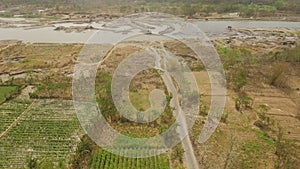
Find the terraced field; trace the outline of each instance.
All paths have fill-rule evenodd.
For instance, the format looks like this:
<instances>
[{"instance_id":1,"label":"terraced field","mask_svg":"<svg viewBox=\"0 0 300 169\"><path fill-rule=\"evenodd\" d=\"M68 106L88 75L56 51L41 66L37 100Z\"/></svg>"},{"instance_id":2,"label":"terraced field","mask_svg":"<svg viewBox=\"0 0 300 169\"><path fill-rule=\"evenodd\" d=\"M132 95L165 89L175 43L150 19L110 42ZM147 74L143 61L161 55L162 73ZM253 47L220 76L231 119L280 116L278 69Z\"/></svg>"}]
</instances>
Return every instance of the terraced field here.
<instances>
[{"instance_id":1,"label":"terraced field","mask_svg":"<svg viewBox=\"0 0 300 169\"><path fill-rule=\"evenodd\" d=\"M4 168L6 169L11 168L15 169L20 168L25 168L29 159L33 157L41 160L50 159L56 162L61 161L68 162L64 159L70 159L68 158L75 150L76 143L78 140L78 132L80 127L73 109L72 108L72 101L50 100L36 100L30 108L30 110L26 110L31 102L27 100L20 101L14 100L3 104L0 107L1 133L16 120L15 125L11 126L10 130L0 139L0 168ZM26 111L23 115L24 109ZM18 118L21 113L22 115Z\"/></svg>"}]
</instances>

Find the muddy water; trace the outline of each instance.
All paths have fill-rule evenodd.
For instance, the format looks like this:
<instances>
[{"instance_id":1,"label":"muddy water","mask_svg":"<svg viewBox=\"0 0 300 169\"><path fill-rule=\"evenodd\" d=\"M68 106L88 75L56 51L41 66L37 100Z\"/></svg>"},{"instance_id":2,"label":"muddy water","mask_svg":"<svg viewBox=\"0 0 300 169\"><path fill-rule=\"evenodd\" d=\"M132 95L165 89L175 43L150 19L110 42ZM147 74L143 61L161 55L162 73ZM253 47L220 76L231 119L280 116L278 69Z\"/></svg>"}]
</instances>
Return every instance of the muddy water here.
<instances>
[{"instance_id":1,"label":"muddy water","mask_svg":"<svg viewBox=\"0 0 300 169\"><path fill-rule=\"evenodd\" d=\"M22 40L20 41L35 43L35 42L46 43L82 43L86 42L91 35L93 35L94 31L89 31L78 33L68 33L61 31L54 31L54 27L48 27L44 28L32 29L27 30L22 28L0 28L0 40Z\"/></svg>"},{"instance_id":2,"label":"muddy water","mask_svg":"<svg viewBox=\"0 0 300 169\"><path fill-rule=\"evenodd\" d=\"M228 26L232 26L234 28L281 28L296 29L300 29L300 22L294 22L276 21L198 21L200 22L196 22L196 23L202 31L207 32L221 32L226 31Z\"/></svg>"},{"instance_id":3,"label":"muddy water","mask_svg":"<svg viewBox=\"0 0 300 169\"><path fill-rule=\"evenodd\" d=\"M86 30L82 32L75 32L67 33L63 31L54 31L55 27L60 26L70 27L71 26L84 26L87 24L64 23L56 24L51 27L47 27L34 29L16 28L0 28L0 40L21 40L25 42L29 42L34 43L38 42L41 43L85 43L92 35L98 31L104 34L103 38L114 39L118 39L122 34L127 33L122 31L118 32L113 32L104 28L102 23L93 23L92 25L93 27L102 30ZM295 22L273 21L195 21L195 24L203 31L210 35L214 33L219 34L227 31L226 27L231 26L234 28L281 28L296 29L300 29L300 22Z\"/></svg>"}]
</instances>

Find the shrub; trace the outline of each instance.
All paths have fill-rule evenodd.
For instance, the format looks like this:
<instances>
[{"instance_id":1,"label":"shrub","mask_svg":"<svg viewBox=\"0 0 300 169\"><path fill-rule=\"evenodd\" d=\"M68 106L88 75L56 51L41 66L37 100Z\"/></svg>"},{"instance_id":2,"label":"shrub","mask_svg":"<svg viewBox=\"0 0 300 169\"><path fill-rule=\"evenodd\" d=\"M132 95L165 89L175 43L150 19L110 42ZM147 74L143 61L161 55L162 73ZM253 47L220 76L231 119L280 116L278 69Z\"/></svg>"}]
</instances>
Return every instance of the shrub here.
<instances>
[{"instance_id":1,"label":"shrub","mask_svg":"<svg viewBox=\"0 0 300 169\"><path fill-rule=\"evenodd\" d=\"M248 95L244 95L244 96L239 97L235 99L235 104L236 110L241 111L239 112L243 112L243 110L249 109L253 109L252 108L254 100L249 96Z\"/></svg>"},{"instance_id":2,"label":"shrub","mask_svg":"<svg viewBox=\"0 0 300 169\"><path fill-rule=\"evenodd\" d=\"M221 118L221 122L226 123L227 123L227 121L229 114L230 113L226 112L224 113L223 113Z\"/></svg>"},{"instance_id":3,"label":"shrub","mask_svg":"<svg viewBox=\"0 0 300 169\"><path fill-rule=\"evenodd\" d=\"M277 87L286 87L286 83L285 85L287 79L286 78L284 74L286 72L288 72L289 68L287 64L281 63L275 63L277 64L273 65L271 69L269 75L270 73L269 78L269 84Z\"/></svg>"}]
</instances>

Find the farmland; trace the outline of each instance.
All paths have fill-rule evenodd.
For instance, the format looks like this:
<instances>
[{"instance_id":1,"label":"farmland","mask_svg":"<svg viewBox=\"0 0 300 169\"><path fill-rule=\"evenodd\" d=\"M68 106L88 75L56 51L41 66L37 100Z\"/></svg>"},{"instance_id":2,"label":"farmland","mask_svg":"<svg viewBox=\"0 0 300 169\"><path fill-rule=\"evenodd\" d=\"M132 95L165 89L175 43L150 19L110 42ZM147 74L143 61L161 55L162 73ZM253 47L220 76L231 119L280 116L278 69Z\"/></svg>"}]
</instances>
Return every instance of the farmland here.
<instances>
[{"instance_id":1,"label":"farmland","mask_svg":"<svg viewBox=\"0 0 300 169\"><path fill-rule=\"evenodd\" d=\"M300 97L299 30L284 28L234 28L225 32L226 26L223 33L212 33L213 38L212 43L220 56L226 73L228 93L225 109L218 127L209 140L204 144L200 144L198 140L201 130L207 122L209 110L211 104L211 83L204 66L189 47L176 40L138 42L141 46L148 46L158 48L163 48L177 56L190 67L198 85L201 102L195 126L189 131L191 149L201 168L265 168L269 169L285 168L298 169L300 162L299 152L300 134ZM136 149L131 145L117 150L121 155L116 155L105 150L97 145L82 129L76 115L72 99L72 82L74 67L80 54L83 44L32 43L11 41L0 41L0 169L53 169L99 169L153 169L182 169L187 168L187 151L181 143L161 155L145 158L138 158L136 152L151 152L151 148ZM144 70L135 75L130 84L128 92L132 105L140 112L147 110L152 106L148 96L154 88L163 91L166 97L166 106L163 113L156 120L143 124L138 124L123 117L114 104L111 88L113 75L119 64L125 59L141 49L135 45L137 42L128 41L115 45L98 68L95 81L95 99L102 114L112 128L129 137L142 138L153 137L167 130L176 120L173 115L175 108L170 106L171 100L175 96L169 93L161 76L163 71L155 69ZM204 9L215 5L204 6L195 4L189 6L182 4L182 10L176 12L178 4L174 3L174 11L178 16L186 12L187 18L201 17ZM239 10L248 9L259 16L265 13L272 14L274 8L270 4L265 6L245 5ZM82 23L81 13L74 13L69 15L76 21ZM124 13L130 13L136 9L125 6L120 6ZM64 6L58 6L53 15L64 10ZM230 12L240 5L225 6ZM154 8L160 3L146 3ZM50 32L54 29L55 25L47 25ZM134 158L122 157L126 153L131 154ZM51 11L46 11L43 15L52 15ZM165 139L163 144L167 145L169 140ZM113 45L104 45L103 49ZM160 5L162 12L165 6ZM111 10L119 10L119 6ZM193 7L200 11L192 11ZM18 24L26 24L24 20ZM71 26L76 24L70 21ZM202 21L207 24L211 21Z\"/></svg>"},{"instance_id":2,"label":"farmland","mask_svg":"<svg viewBox=\"0 0 300 169\"><path fill-rule=\"evenodd\" d=\"M12 100L12 101L5 103L0 106L1 120L1 133L13 121L32 104L32 106L29 111L22 115L19 120L4 137L0 139L0 145L1 149L0 154L0 168L23 168L27 166L27 161L32 158L36 158L42 161L49 160L56 161L65 160L74 150L74 145L76 145L76 139L78 142L77 133L80 128L72 107L71 102L67 101L43 100Z\"/></svg>"},{"instance_id":3,"label":"farmland","mask_svg":"<svg viewBox=\"0 0 300 169\"><path fill-rule=\"evenodd\" d=\"M103 150L99 150L93 155L92 160L91 169L100 169L98 168L105 169L120 169L124 168L147 169L169 169L170 167L168 156L164 155L157 156L146 158L128 158L120 156L118 156ZM129 153L131 152L136 154L137 150L125 149L124 150L120 150ZM139 150L142 151L148 151L146 150Z\"/></svg>"},{"instance_id":4,"label":"farmland","mask_svg":"<svg viewBox=\"0 0 300 169\"><path fill-rule=\"evenodd\" d=\"M196 140L207 114L209 103L209 84L207 75L203 69L203 65L192 58L193 54L183 46L178 47L177 42L164 42L167 48L178 55L188 60L188 64L192 66L199 86L199 90L203 92L201 99L202 103L196 125L191 132L191 137L197 158L202 166L220 167L224 165L224 161L228 156L237 162L238 168L250 168L264 165L264 160L270 161L269 167L277 164L277 158L295 159L295 162L285 162L292 166L297 164L297 143L299 139L297 130L291 130L291 125L298 125L298 120L292 116L275 116L269 113L277 114L279 108L297 114L297 108L292 100L286 99L293 94L297 95L298 89L297 85L299 68L297 64L299 59L299 45L290 49L282 45L281 41L276 42L278 46L284 48L283 52L279 50L277 55L269 54L261 56L257 54L265 51L265 47L257 48L234 45L244 43L243 39L237 39L232 42L230 49L225 41L214 41L228 75L228 84L231 97L229 99L222 122L208 144L210 147L202 147ZM146 158L128 158L112 154L102 149L92 141L86 142L81 138L85 137L76 116L71 99L71 79L67 76L73 66L69 64L59 64L61 59L70 60L74 57L73 50L81 47L77 45L50 45L30 44L22 51L26 55L33 47L43 51L50 46L63 49L64 59L58 51L51 62L59 68L51 67L46 63L44 68L49 72L37 77L38 73L33 73L31 80L29 74L23 79L19 78L6 82L6 86L2 86L1 90L10 93L12 97L0 105L0 131L1 135L0 142L0 168L7 169L30 168L102 168L106 169L123 168L157 168L166 169L171 167L180 169L185 167L182 148L180 144L168 152L157 156ZM126 48L123 44L115 49L105 62L106 67L97 74L96 83L96 98L101 109L107 119L114 128L127 136L138 137L150 137L158 134L165 130L173 121L170 106L158 120L150 124L138 125L120 117L112 101L110 88L112 75L116 63L121 62L117 56L126 56L135 51L131 48ZM141 110L149 107L147 95L153 88L166 89L156 71L148 70L140 73L133 80L130 86L130 97L137 108ZM36 58L30 56L29 61L15 64L17 70L28 69L28 65L35 67L46 60L43 56L36 62ZM265 84L260 87L262 95L252 88L259 85L251 79L254 75ZM137 150L128 148L120 151L125 152L136 152ZM291 83L286 83L285 77L291 77ZM19 92L17 86L33 86L25 87ZM276 125L282 126L281 132L276 129ZM287 94L281 91L282 88L291 92ZM61 70L68 70L66 74L60 74ZM25 48L20 43L15 48ZM254 105L248 102L256 98ZM224 154L213 154L218 150ZM282 72L270 71L276 68ZM229 133L233 128L236 134ZM142 81L143 77L147 77L147 81ZM223 145L223 149L219 149L218 145ZM210 155L203 157L203 152ZM230 155L237 153L241 154L237 156ZM258 74L256 70L264 70ZM233 166L229 161L226 165ZM252 43L260 42L256 39ZM242 65L246 69L239 69ZM282 154L276 155L276 151ZM264 97L273 98L270 100ZM241 134L242 138L238 138ZM206 160L210 162L202 162Z\"/></svg>"}]
</instances>

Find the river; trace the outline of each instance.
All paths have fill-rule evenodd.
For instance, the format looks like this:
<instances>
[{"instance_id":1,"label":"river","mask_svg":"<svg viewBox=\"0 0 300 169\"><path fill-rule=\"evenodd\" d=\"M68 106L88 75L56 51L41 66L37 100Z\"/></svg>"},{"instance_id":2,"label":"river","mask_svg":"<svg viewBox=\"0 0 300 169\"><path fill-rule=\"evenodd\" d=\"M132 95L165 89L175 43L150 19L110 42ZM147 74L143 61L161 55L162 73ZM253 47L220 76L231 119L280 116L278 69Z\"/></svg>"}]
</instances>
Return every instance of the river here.
<instances>
[{"instance_id":1,"label":"river","mask_svg":"<svg viewBox=\"0 0 300 169\"><path fill-rule=\"evenodd\" d=\"M119 37L120 33L114 32L108 31L110 30L105 30L104 23L92 23L91 25L96 28L101 30L87 30L80 32L75 32L67 33L63 31L54 31L55 27L62 26L68 27L73 26L86 26L90 24L82 24L66 23L54 24L51 26L46 27L29 29L27 27L17 26L23 24L19 24L15 23L16 27L10 28L0 28L0 40L20 40L25 42L36 43L85 43L94 33L98 31L108 36L102 38L108 38L115 39ZM300 22L278 21L193 21L202 31L208 34L220 34L228 32L227 27L231 26L234 28L279 28L296 29L300 29ZM12 20L13 21L24 21L20 19ZM5 21L9 21L9 19L5 19Z\"/></svg>"}]
</instances>

